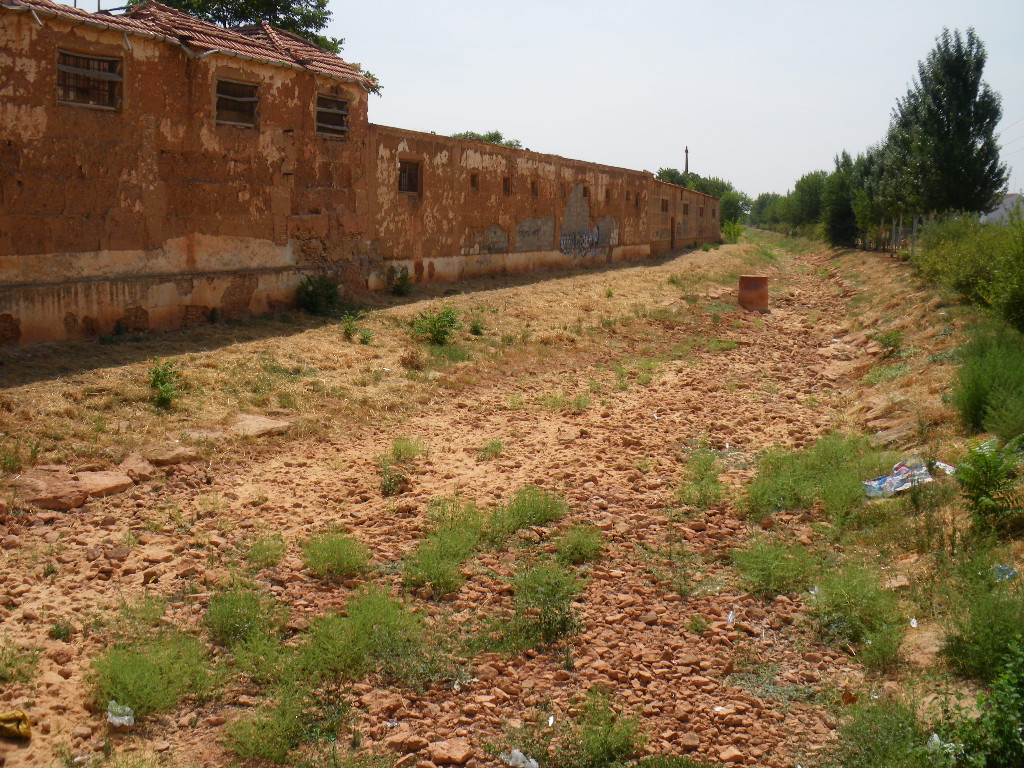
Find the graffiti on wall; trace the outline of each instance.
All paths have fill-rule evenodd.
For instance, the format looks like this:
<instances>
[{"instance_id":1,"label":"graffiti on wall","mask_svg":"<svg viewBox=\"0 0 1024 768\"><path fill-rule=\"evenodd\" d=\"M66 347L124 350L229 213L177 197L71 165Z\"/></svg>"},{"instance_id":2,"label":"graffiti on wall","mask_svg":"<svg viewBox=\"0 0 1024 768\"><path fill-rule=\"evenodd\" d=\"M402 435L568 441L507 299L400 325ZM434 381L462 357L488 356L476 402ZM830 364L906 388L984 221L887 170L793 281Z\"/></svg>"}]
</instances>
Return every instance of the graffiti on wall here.
<instances>
[{"instance_id":1,"label":"graffiti on wall","mask_svg":"<svg viewBox=\"0 0 1024 768\"><path fill-rule=\"evenodd\" d=\"M559 251L566 255L578 257L584 257L594 254L599 247L600 239L600 229L595 225L591 225L590 231L574 232L563 232L559 238Z\"/></svg>"}]
</instances>

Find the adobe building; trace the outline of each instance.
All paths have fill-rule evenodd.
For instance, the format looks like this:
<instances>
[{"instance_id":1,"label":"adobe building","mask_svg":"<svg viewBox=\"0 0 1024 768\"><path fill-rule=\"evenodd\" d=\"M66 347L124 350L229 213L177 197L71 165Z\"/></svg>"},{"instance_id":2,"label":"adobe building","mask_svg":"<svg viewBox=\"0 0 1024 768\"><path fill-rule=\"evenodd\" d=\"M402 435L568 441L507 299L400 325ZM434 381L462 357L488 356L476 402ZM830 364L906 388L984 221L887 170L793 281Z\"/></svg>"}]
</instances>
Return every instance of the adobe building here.
<instances>
[{"instance_id":1,"label":"adobe building","mask_svg":"<svg viewBox=\"0 0 1024 768\"><path fill-rule=\"evenodd\" d=\"M418 282L636 259L720 239L717 199L655 180L651 174L368 123L367 101L375 84L342 59L267 24L225 30L151 0L122 14L93 13L45 0L0 0L0 343L21 344L150 329L167 329L286 308L304 275L329 273L353 288L380 289L404 269Z\"/></svg>"}]
</instances>

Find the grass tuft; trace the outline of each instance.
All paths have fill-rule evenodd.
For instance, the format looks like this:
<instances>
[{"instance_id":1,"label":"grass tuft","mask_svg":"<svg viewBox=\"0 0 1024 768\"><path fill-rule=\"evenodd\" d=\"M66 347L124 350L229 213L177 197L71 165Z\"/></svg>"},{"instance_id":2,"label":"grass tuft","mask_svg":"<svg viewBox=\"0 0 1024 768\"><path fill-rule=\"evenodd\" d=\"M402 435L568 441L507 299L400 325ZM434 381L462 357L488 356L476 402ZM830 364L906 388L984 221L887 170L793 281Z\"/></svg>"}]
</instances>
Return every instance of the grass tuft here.
<instances>
[{"instance_id":1,"label":"grass tuft","mask_svg":"<svg viewBox=\"0 0 1024 768\"><path fill-rule=\"evenodd\" d=\"M487 537L494 544L501 544L518 531L526 527L541 526L557 521L568 512L568 506L561 496L533 485L528 485L518 490L512 499L505 504L493 510L488 521Z\"/></svg>"},{"instance_id":2,"label":"grass tuft","mask_svg":"<svg viewBox=\"0 0 1024 768\"><path fill-rule=\"evenodd\" d=\"M308 569L318 577L327 578L354 576L367 571L371 556L367 547L352 537L342 533L329 533L310 538L302 547L304 560Z\"/></svg>"},{"instance_id":3,"label":"grass tuft","mask_svg":"<svg viewBox=\"0 0 1024 768\"><path fill-rule=\"evenodd\" d=\"M763 538L755 538L747 549L733 551L732 557L740 572L744 586L753 593L763 597L773 597L780 594L805 590L809 587L817 569L817 561L806 548L798 544L787 544L780 542L771 542Z\"/></svg>"},{"instance_id":4,"label":"grass tuft","mask_svg":"<svg viewBox=\"0 0 1024 768\"><path fill-rule=\"evenodd\" d=\"M581 524L572 526L563 533L556 542L557 556L560 563L577 565L598 558L604 549L603 535L600 529L591 525Z\"/></svg>"}]
</instances>

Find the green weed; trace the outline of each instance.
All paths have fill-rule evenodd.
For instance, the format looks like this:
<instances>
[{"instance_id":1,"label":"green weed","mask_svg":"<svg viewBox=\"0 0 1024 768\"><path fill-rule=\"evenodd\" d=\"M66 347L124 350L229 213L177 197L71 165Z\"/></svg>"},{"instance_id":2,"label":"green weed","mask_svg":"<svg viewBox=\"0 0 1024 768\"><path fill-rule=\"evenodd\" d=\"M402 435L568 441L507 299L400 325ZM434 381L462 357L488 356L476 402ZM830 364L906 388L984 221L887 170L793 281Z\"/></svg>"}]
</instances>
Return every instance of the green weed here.
<instances>
[{"instance_id":1,"label":"green weed","mask_svg":"<svg viewBox=\"0 0 1024 768\"><path fill-rule=\"evenodd\" d=\"M570 527L559 538L556 543L558 561L563 563L577 565L595 559L600 556L604 546L602 533L600 529L594 526L581 524Z\"/></svg>"},{"instance_id":2,"label":"green weed","mask_svg":"<svg viewBox=\"0 0 1024 768\"><path fill-rule=\"evenodd\" d=\"M156 358L150 370L150 387L153 391L153 401L158 408L169 409L174 400L180 396L179 386L180 382L180 376L172 361L166 361L162 363Z\"/></svg>"},{"instance_id":3,"label":"green weed","mask_svg":"<svg viewBox=\"0 0 1024 768\"><path fill-rule=\"evenodd\" d=\"M249 545L244 556L253 568L260 570L278 565L283 560L287 553L287 544L279 534L272 534L255 540Z\"/></svg>"},{"instance_id":4,"label":"green weed","mask_svg":"<svg viewBox=\"0 0 1024 768\"><path fill-rule=\"evenodd\" d=\"M910 369L908 365L901 363L887 365L878 365L872 368L865 376L863 380L865 384L872 386L893 381L898 378L908 373Z\"/></svg>"},{"instance_id":5,"label":"green weed","mask_svg":"<svg viewBox=\"0 0 1024 768\"><path fill-rule=\"evenodd\" d=\"M866 698L850 707L838 730L838 740L830 751L827 764L839 768L938 768L952 765L941 756L928 748L929 732L919 721L913 702L900 698Z\"/></svg>"},{"instance_id":6,"label":"green weed","mask_svg":"<svg viewBox=\"0 0 1024 768\"><path fill-rule=\"evenodd\" d=\"M303 557L307 568L316 575L322 578L352 576L365 572L368 568L371 555L367 547L352 537L341 533L328 533L312 537L302 545Z\"/></svg>"},{"instance_id":7,"label":"green weed","mask_svg":"<svg viewBox=\"0 0 1024 768\"><path fill-rule=\"evenodd\" d=\"M9 636L4 636L3 641L0 645L0 683L28 682L33 674L40 655L39 649L18 645Z\"/></svg>"},{"instance_id":8,"label":"green weed","mask_svg":"<svg viewBox=\"0 0 1024 768\"><path fill-rule=\"evenodd\" d=\"M768 541L763 538L755 538L747 549L733 551L732 557L739 570L744 586L753 593L765 597L805 590L809 587L817 569L816 559L802 545Z\"/></svg>"},{"instance_id":9,"label":"green weed","mask_svg":"<svg viewBox=\"0 0 1024 768\"><path fill-rule=\"evenodd\" d=\"M273 599L244 586L235 586L228 590L215 593L210 599L204 621L211 638L217 644L230 647L259 635L266 635L271 633L280 621L280 610Z\"/></svg>"},{"instance_id":10,"label":"green weed","mask_svg":"<svg viewBox=\"0 0 1024 768\"><path fill-rule=\"evenodd\" d=\"M462 327L458 311L453 307L447 306L437 311L424 310L411 322L411 333L414 339L438 346L448 345L457 331Z\"/></svg>"},{"instance_id":11,"label":"green weed","mask_svg":"<svg viewBox=\"0 0 1024 768\"><path fill-rule=\"evenodd\" d=\"M328 316L337 313L342 304L339 292L339 283L333 278L323 275L307 275L300 283L296 290L296 306L310 314L320 316Z\"/></svg>"},{"instance_id":12,"label":"green weed","mask_svg":"<svg viewBox=\"0 0 1024 768\"><path fill-rule=\"evenodd\" d=\"M702 448L690 452L686 458L686 475L676 488L676 497L684 504L704 510L720 504L724 495L724 487L720 477L722 469L715 452L709 449Z\"/></svg>"},{"instance_id":13,"label":"green weed","mask_svg":"<svg viewBox=\"0 0 1024 768\"><path fill-rule=\"evenodd\" d=\"M972 332L970 340L958 350L959 365L950 400L959 412L964 425L975 431L984 429L1007 441L1024 433L1024 334L1005 327L983 326Z\"/></svg>"},{"instance_id":14,"label":"green weed","mask_svg":"<svg viewBox=\"0 0 1024 768\"><path fill-rule=\"evenodd\" d=\"M174 709L184 696L203 697L210 689L210 679L206 664L206 651L202 643L194 638L175 631L165 631L148 640L127 645L116 644L105 649L93 660L90 678L92 701L98 709L105 710L110 699L129 706L138 718Z\"/></svg>"},{"instance_id":15,"label":"green weed","mask_svg":"<svg viewBox=\"0 0 1024 768\"><path fill-rule=\"evenodd\" d=\"M571 604L583 587L571 572L556 564L542 564L529 569L517 577L514 584L518 625L526 629L531 634L537 635L544 644L550 644L560 637L575 630L578 623Z\"/></svg>"},{"instance_id":16,"label":"green weed","mask_svg":"<svg viewBox=\"0 0 1024 768\"><path fill-rule=\"evenodd\" d=\"M460 588L466 579L461 572L463 562L471 556L482 539L485 519L472 503L464 503L456 496L431 501L428 511L431 521L430 533L405 560L402 567L405 584L412 589L429 585L435 597L439 598Z\"/></svg>"},{"instance_id":17,"label":"green weed","mask_svg":"<svg viewBox=\"0 0 1024 768\"><path fill-rule=\"evenodd\" d=\"M503 453L505 449L505 444L499 440L489 440L479 448L477 456L480 461L488 461L500 457Z\"/></svg>"},{"instance_id":18,"label":"green weed","mask_svg":"<svg viewBox=\"0 0 1024 768\"><path fill-rule=\"evenodd\" d=\"M519 530L528 527L542 526L556 521L568 512L568 506L561 496L532 485L527 485L517 491L512 499L492 511L487 526L487 539L494 544L501 544Z\"/></svg>"},{"instance_id":19,"label":"green weed","mask_svg":"<svg viewBox=\"0 0 1024 768\"><path fill-rule=\"evenodd\" d=\"M1024 433L1001 447L998 437L970 449L958 463L954 476L974 518L975 525L983 529L1003 529L1024 513L1024 490L1020 487L1019 474L1024 455Z\"/></svg>"}]
</instances>

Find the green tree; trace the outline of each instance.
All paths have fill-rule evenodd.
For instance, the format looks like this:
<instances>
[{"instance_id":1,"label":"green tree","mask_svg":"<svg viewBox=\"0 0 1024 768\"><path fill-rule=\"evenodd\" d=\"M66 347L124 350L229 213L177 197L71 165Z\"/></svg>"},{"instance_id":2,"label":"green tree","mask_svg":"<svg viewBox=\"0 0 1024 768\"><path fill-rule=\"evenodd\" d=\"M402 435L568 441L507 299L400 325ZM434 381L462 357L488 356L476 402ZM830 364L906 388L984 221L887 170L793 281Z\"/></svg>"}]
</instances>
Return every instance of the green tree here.
<instances>
[{"instance_id":1,"label":"green tree","mask_svg":"<svg viewBox=\"0 0 1024 768\"><path fill-rule=\"evenodd\" d=\"M686 173L670 168L660 168L656 175L656 179L681 186L718 198L720 202L720 222L743 219L750 210L751 200L747 195L736 189L732 183L718 177L703 177L695 173Z\"/></svg>"},{"instance_id":2,"label":"green tree","mask_svg":"<svg viewBox=\"0 0 1024 768\"><path fill-rule=\"evenodd\" d=\"M494 130L483 134L473 131L468 131L452 134L452 138L469 139L480 141L501 146L519 149L523 148L521 141L516 139L506 139L499 130Z\"/></svg>"},{"instance_id":3,"label":"green tree","mask_svg":"<svg viewBox=\"0 0 1024 768\"><path fill-rule=\"evenodd\" d=\"M824 170L807 173L796 182L791 196L792 202L787 213L786 220L795 227L817 223L821 214L821 200L822 190L828 173Z\"/></svg>"},{"instance_id":4,"label":"green tree","mask_svg":"<svg viewBox=\"0 0 1024 768\"><path fill-rule=\"evenodd\" d=\"M850 154L844 150L835 160L835 170L826 178L822 188L821 199L821 221L826 240L833 246L855 246L857 236L857 220L854 212L852 183L854 164Z\"/></svg>"},{"instance_id":5,"label":"green tree","mask_svg":"<svg viewBox=\"0 0 1024 768\"><path fill-rule=\"evenodd\" d=\"M226 27L241 26L265 21L274 26L293 33L332 53L339 53L344 43L344 39L327 37L321 33L331 20L332 14L328 7L327 0L165 0L167 5L207 21ZM371 74L370 79L376 81Z\"/></svg>"},{"instance_id":6,"label":"green tree","mask_svg":"<svg viewBox=\"0 0 1024 768\"><path fill-rule=\"evenodd\" d=\"M934 48L918 66L918 77L905 97L897 103L889 144L893 145L894 159L903 165L902 171L916 185L905 204L923 204L926 211L988 211L1005 191L1008 176L1006 165L1000 161L995 129L1002 116L1000 98L982 78L987 56L984 45L971 27L964 35L944 28Z\"/></svg>"}]
</instances>

